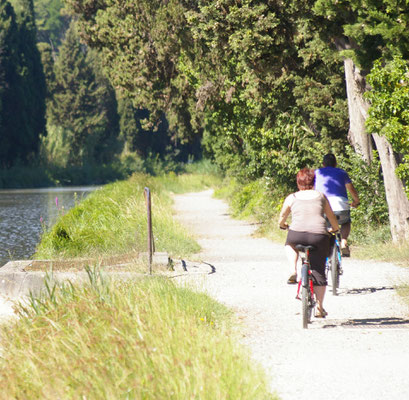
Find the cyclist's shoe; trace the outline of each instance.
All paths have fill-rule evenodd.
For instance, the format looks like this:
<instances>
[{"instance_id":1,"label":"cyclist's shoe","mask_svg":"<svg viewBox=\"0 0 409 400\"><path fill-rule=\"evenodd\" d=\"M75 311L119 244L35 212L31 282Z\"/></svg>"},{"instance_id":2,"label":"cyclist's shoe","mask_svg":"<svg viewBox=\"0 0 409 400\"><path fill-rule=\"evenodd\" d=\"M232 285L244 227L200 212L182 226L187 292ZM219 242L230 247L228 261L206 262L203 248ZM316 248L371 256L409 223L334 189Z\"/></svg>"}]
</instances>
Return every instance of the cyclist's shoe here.
<instances>
[{"instance_id":1,"label":"cyclist's shoe","mask_svg":"<svg viewBox=\"0 0 409 400\"><path fill-rule=\"evenodd\" d=\"M287 283L288 284L297 284L297 275L295 274L293 274L288 278Z\"/></svg>"},{"instance_id":2,"label":"cyclist's shoe","mask_svg":"<svg viewBox=\"0 0 409 400\"><path fill-rule=\"evenodd\" d=\"M347 246L341 248L341 253L343 257L350 257L350 250L348 245L345 245Z\"/></svg>"},{"instance_id":3,"label":"cyclist's shoe","mask_svg":"<svg viewBox=\"0 0 409 400\"><path fill-rule=\"evenodd\" d=\"M329 314L324 310L326 309L319 310L318 308L315 314L315 317L318 318L324 318Z\"/></svg>"}]
</instances>

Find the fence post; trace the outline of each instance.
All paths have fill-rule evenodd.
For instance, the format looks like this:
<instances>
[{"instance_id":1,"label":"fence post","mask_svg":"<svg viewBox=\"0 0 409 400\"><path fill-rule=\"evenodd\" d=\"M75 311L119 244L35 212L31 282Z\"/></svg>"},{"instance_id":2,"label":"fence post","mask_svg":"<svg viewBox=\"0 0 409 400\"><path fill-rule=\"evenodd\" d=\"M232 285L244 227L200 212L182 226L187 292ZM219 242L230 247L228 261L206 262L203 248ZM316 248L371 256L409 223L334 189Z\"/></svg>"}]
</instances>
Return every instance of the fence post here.
<instances>
[{"instance_id":1,"label":"fence post","mask_svg":"<svg viewBox=\"0 0 409 400\"><path fill-rule=\"evenodd\" d=\"M148 253L149 269L149 273L152 274L152 262L153 254L155 250L153 234L152 227L152 221L151 200L151 196L150 191L148 187L145 187L144 191L145 199L147 207L147 237Z\"/></svg>"}]
</instances>

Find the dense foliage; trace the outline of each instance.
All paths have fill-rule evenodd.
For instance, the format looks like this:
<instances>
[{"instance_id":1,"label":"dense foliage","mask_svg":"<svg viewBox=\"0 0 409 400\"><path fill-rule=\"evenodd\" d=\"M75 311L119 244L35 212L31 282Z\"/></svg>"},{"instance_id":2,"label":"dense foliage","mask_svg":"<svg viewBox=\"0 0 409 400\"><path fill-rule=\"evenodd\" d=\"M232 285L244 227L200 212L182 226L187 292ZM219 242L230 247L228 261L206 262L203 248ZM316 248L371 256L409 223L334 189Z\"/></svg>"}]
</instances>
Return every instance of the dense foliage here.
<instances>
[{"instance_id":1,"label":"dense foliage","mask_svg":"<svg viewBox=\"0 0 409 400\"><path fill-rule=\"evenodd\" d=\"M65 32L68 28L70 21L70 17L62 12L63 6L63 0L36 0L34 5L35 9L36 21L38 33L38 38L39 42L48 43L55 51L60 45L64 38Z\"/></svg>"},{"instance_id":2,"label":"dense foliage","mask_svg":"<svg viewBox=\"0 0 409 400\"><path fill-rule=\"evenodd\" d=\"M20 0L16 12L7 0L1 0L0 5L0 135L0 166L9 167L19 161L24 162L32 161L38 151L40 142L40 136L45 134L45 97L46 89L40 54L36 46L36 32L32 0Z\"/></svg>"},{"instance_id":3,"label":"dense foliage","mask_svg":"<svg viewBox=\"0 0 409 400\"><path fill-rule=\"evenodd\" d=\"M62 181L70 182L68 176L71 170L79 167L87 169L110 164L113 170L117 168L114 164L126 159L127 169L132 165L130 172L150 169L140 165L146 161L187 161L190 157L198 158L200 154L200 135L193 135L193 130L189 130L190 140L184 140L176 129L170 128L172 117L154 107L149 108L150 102L135 103L134 98L109 82L98 54L79 42L74 21L64 10L62 0L38 0L34 6L32 0L1 0L0 8L0 161L5 179L0 185L8 185L16 167L37 165L52 176L56 168L67 168L67 177ZM16 181L13 185L24 184Z\"/></svg>"},{"instance_id":4,"label":"dense foliage","mask_svg":"<svg viewBox=\"0 0 409 400\"><path fill-rule=\"evenodd\" d=\"M204 131L204 149L225 169L244 178L253 178L265 175L278 177L282 181L288 180L301 165L315 165L318 156L331 149L341 151L345 143L347 127L347 112L341 62L321 39L323 26L322 18L314 16L309 2L296 2L290 6L274 2L244 1L193 2L178 0L163 2L158 1L84 2L70 0L66 3L78 17L82 36L89 45L100 50L112 81L120 87L138 104L148 104L153 122L161 112L166 112L170 125L185 140L189 140L191 133Z\"/></svg>"},{"instance_id":5,"label":"dense foliage","mask_svg":"<svg viewBox=\"0 0 409 400\"><path fill-rule=\"evenodd\" d=\"M398 171L399 174L404 181L408 183L409 177L409 69L408 63L400 57L395 57L391 62L383 63L377 61L368 79L372 89L367 95L371 103L367 125L369 132L378 132L386 136L396 151L402 155L402 159Z\"/></svg>"},{"instance_id":6,"label":"dense foliage","mask_svg":"<svg viewBox=\"0 0 409 400\"><path fill-rule=\"evenodd\" d=\"M68 30L55 64L55 83L52 99L49 104L49 124L56 127L60 127L66 136L67 162L72 165L81 165L87 160L91 161L106 162L113 158L111 153L115 153L115 140L119 133L119 118L117 114L117 106L114 92L110 84L102 75L97 76L99 60L96 56L82 48L77 37L75 25L73 22Z\"/></svg>"},{"instance_id":7,"label":"dense foliage","mask_svg":"<svg viewBox=\"0 0 409 400\"><path fill-rule=\"evenodd\" d=\"M19 26L27 26L27 36L38 39L44 77L47 83L47 138L43 122L41 145L41 161L58 167L100 165L120 161L128 171L141 170L143 160L185 161L191 156L199 157L201 150L225 171L245 182L261 178L271 181L283 188L293 187L294 175L303 166L319 167L323 154L332 151L351 168L354 181L364 181L366 172L354 167L353 155L347 150L347 137L350 130L343 58L351 58L359 69L362 93L369 90L364 78L381 55L387 64L396 53L404 60L408 57L407 15L405 2L374 2L311 0L294 0L285 4L271 0L220 0L214 1L166 0L91 0L87 1L67 0L63 11L61 0L39 0L35 6L37 30L33 22L33 3L29 0L12 0L13 9L3 0L5 33L12 36L0 48L1 65L19 61L17 57L5 57L13 39L17 50ZM407 137L402 122L393 140L387 135L399 160L403 160L407 150L403 144ZM26 133L21 136L34 145L9 158L29 160L38 152L39 132L35 144ZM0 96L6 96L14 71L6 79L4 71L0 76ZM379 189L382 178L376 158L370 173ZM367 126L378 133L387 133L378 126L383 117L378 113ZM382 80L372 93L376 96L386 90ZM0 124L9 119L3 117L7 102L1 101ZM9 154L10 145L2 134L4 145L0 151ZM380 192L378 208L384 209L384 191L376 189ZM401 178L406 178L403 164L399 169ZM376 98L368 97L376 109ZM14 15L9 21L6 16L8 12ZM8 161L2 165L9 166L14 163Z\"/></svg>"}]
</instances>

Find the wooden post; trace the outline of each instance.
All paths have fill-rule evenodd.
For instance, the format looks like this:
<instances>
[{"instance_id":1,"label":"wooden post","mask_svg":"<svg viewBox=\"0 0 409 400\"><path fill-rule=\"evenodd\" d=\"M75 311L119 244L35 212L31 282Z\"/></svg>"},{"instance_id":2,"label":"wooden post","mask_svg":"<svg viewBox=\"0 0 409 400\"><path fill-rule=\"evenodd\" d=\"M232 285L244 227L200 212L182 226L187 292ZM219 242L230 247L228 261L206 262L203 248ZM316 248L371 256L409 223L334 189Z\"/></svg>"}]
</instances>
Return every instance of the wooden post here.
<instances>
[{"instance_id":1,"label":"wooden post","mask_svg":"<svg viewBox=\"0 0 409 400\"><path fill-rule=\"evenodd\" d=\"M144 191L145 199L147 207L147 239L148 253L149 269L149 273L152 274L152 260L154 251L154 241L152 227L152 222L151 201L151 197L149 188L145 187Z\"/></svg>"}]
</instances>

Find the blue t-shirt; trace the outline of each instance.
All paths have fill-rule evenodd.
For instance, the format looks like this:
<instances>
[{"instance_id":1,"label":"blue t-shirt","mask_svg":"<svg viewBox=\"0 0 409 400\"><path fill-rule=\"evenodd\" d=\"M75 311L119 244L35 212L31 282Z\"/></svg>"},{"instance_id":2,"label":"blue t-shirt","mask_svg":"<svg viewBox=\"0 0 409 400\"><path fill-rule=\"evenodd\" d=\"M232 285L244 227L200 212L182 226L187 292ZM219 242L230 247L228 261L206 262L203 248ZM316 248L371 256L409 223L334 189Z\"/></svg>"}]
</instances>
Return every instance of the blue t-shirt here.
<instances>
[{"instance_id":1,"label":"blue t-shirt","mask_svg":"<svg viewBox=\"0 0 409 400\"><path fill-rule=\"evenodd\" d=\"M342 169L334 167L324 167L315 171L315 189L320 192L324 194L328 197L339 197L348 198L346 187L346 183L351 183L351 180L348 175L346 171Z\"/></svg>"}]
</instances>

